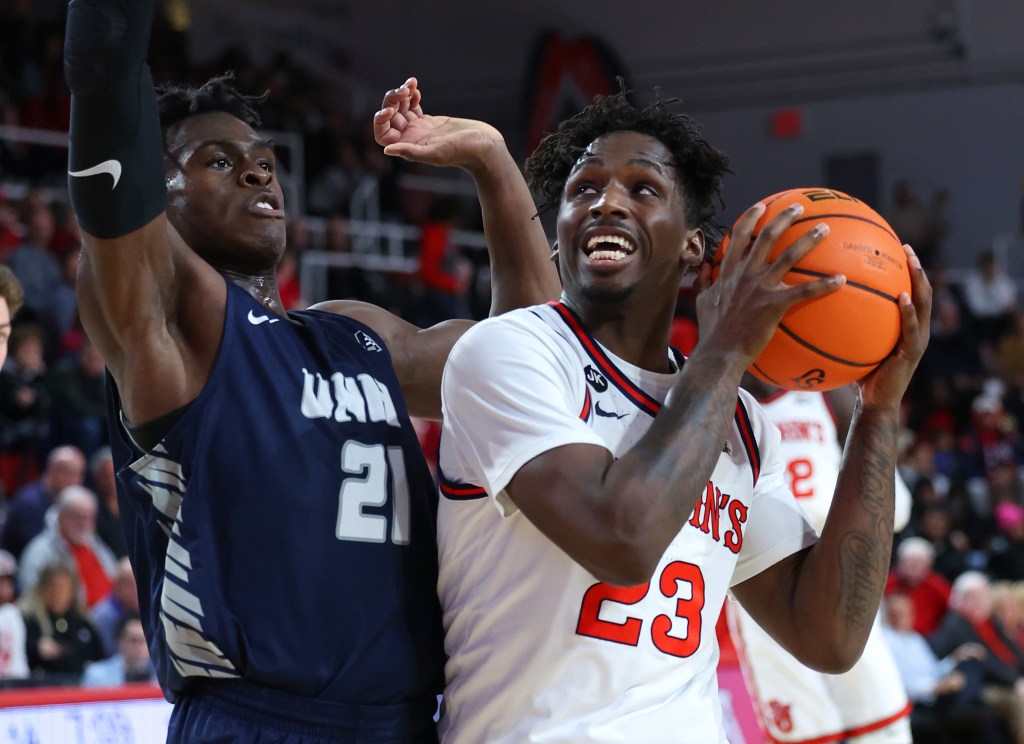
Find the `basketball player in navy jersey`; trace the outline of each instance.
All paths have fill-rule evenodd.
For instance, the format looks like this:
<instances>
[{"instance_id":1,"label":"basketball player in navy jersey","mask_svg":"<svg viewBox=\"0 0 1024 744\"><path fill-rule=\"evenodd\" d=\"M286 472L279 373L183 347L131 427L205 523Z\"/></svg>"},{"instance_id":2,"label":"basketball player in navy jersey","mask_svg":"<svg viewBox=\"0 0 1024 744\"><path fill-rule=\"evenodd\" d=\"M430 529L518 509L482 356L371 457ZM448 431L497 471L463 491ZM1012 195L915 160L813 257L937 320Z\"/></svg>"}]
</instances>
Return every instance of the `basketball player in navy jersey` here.
<instances>
[{"instance_id":1,"label":"basketball player in navy jersey","mask_svg":"<svg viewBox=\"0 0 1024 744\"><path fill-rule=\"evenodd\" d=\"M336 302L286 315L273 277L285 245L285 214L272 143L258 135L251 102L218 78L197 89L166 89L158 103L145 60L155 0L70 0L64 60L72 98L68 187L84 236L78 288L82 321L108 365L110 418L123 526L138 583L147 638L165 695L175 702L168 739L175 742L435 742L433 718L442 679L443 649L436 597L435 491L408 416L439 417L439 376L448 351L468 323L448 323L422 331L376 307L354 302ZM477 179L493 251L495 311L556 296L557 280L531 197L499 135L480 123L423 116L414 79L388 94L374 124L379 139L405 157L464 167Z\"/></svg>"}]
</instances>

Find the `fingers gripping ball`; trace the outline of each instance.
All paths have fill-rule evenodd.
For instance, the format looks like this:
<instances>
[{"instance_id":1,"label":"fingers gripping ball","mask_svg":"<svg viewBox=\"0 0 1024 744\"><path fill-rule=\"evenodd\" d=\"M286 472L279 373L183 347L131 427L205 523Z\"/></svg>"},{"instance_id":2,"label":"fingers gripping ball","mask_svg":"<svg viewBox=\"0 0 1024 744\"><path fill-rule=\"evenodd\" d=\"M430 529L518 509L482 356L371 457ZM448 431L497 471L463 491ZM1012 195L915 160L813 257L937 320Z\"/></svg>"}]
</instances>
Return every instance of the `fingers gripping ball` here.
<instances>
[{"instance_id":1,"label":"fingers gripping ball","mask_svg":"<svg viewBox=\"0 0 1024 744\"><path fill-rule=\"evenodd\" d=\"M798 188L779 193L764 199L767 209L755 227L755 237L765 224L794 202L802 204L805 212L776 240L768 260L773 259L819 222L827 223L831 232L786 274L784 282L794 284L843 273L848 281L840 290L826 296L796 304L788 310L771 340L749 371L766 383L790 390L830 390L857 381L875 369L892 351L900 338L899 294L911 290L909 269L902 244L888 223L864 202L840 192L824 188ZM715 279L730 239L731 231L723 239L715 255L712 275Z\"/></svg>"}]
</instances>

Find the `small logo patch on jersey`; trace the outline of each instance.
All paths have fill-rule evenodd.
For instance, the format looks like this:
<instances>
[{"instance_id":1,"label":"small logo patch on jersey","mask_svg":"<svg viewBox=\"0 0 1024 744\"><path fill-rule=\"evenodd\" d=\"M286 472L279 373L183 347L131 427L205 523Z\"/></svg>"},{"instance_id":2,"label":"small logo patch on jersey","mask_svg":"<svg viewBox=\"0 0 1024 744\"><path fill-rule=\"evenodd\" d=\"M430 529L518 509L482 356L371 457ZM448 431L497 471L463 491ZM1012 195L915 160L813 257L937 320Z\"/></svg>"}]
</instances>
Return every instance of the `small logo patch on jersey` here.
<instances>
[{"instance_id":1,"label":"small logo patch on jersey","mask_svg":"<svg viewBox=\"0 0 1024 744\"><path fill-rule=\"evenodd\" d=\"M587 381L594 390L600 393L606 391L608 388L608 383L603 374L590 365L585 366L585 377Z\"/></svg>"},{"instance_id":2,"label":"small logo patch on jersey","mask_svg":"<svg viewBox=\"0 0 1024 744\"><path fill-rule=\"evenodd\" d=\"M355 337L359 343L363 346L364 350L375 352L382 352L382 347L375 340L363 331L362 330L355 332Z\"/></svg>"},{"instance_id":3,"label":"small logo patch on jersey","mask_svg":"<svg viewBox=\"0 0 1024 744\"><path fill-rule=\"evenodd\" d=\"M730 447L728 441L724 441L726 442L723 442L723 447L722 452L726 454L731 456L732 452Z\"/></svg>"},{"instance_id":4,"label":"small logo patch on jersey","mask_svg":"<svg viewBox=\"0 0 1024 744\"><path fill-rule=\"evenodd\" d=\"M267 315L261 315L257 316L250 308L247 318L252 325L259 325L268 321L272 324L278 322L279 318L272 319Z\"/></svg>"},{"instance_id":5,"label":"small logo patch on jersey","mask_svg":"<svg viewBox=\"0 0 1024 744\"><path fill-rule=\"evenodd\" d=\"M627 415L624 413L621 414L614 411L607 411L602 409L599 401L595 406L595 411L598 416L612 418L621 419Z\"/></svg>"}]
</instances>

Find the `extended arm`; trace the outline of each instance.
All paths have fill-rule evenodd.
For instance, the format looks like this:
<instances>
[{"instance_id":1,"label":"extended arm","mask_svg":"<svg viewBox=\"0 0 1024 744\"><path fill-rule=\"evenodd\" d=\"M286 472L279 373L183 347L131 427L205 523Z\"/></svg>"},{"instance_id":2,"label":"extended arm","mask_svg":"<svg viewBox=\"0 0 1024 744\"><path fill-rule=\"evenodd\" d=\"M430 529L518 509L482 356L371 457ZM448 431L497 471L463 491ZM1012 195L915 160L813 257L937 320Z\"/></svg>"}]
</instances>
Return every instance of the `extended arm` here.
<instances>
[{"instance_id":1,"label":"extended arm","mask_svg":"<svg viewBox=\"0 0 1024 744\"><path fill-rule=\"evenodd\" d=\"M491 315L559 298L560 288L557 272L549 258L549 249L532 196L500 133L493 127L480 121L425 115L420 104L421 95L416 78L410 78L403 86L387 93L381 110L374 117L374 135L387 154L440 167L455 166L468 171L477 185L490 260L492 280Z\"/></svg>"},{"instance_id":2,"label":"extended arm","mask_svg":"<svg viewBox=\"0 0 1024 744\"><path fill-rule=\"evenodd\" d=\"M891 553L894 512L894 475L896 464L896 439L899 423L899 404L928 340L932 290L916 256L907 248L912 280L913 299L905 294L900 297L902 332L900 344L891 356L861 384L860 400L851 425L835 495L819 540L814 546L784 560L734 588L734 593L755 619L801 662L826 672L841 672L853 664L861 653L881 601Z\"/></svg>"},{"instance_id":3,"label":"extended arm","mask_svg":"<svg viewBox=\"0 0 1024 744\"><path fill-rule=\"evenodd\" d=\"M424 115L420 103L420 92L414 77L386 94L382 109L374 116L374 133L387 154L438 166L458 166L468 171L476 181L480 197L492 271L492 314L558 298L559 290L558 276L548 256L548 247L527 185L496 129L478 121ZM375 306L349 301L335 301L318 304L317 309L349 315L372 327L386 341L410 414L434 420L441 417L441 375L452 346L471 325L468 321L447 321L423 330Z\"/></svg>"},{"instance_id":4,"label":"extended arm","mask_svg":"<svg viewBox=\"0 0 1024 744\"><path fill-rule=\"evenodd\" d=\"M224 287L218 288L213 271L203 272L166 219L163 144L152 81L145 59L156 1L73 0L69 3L65 49L66 75L72 95L69 164L69 189L74 210L83 230L83 249L78 281L79 310L84 325L117 381L128 417L137 422L149 420L187 403L198 393L219 339L220 323L193 323L199 332L190 338L180 322L187 312L179 298L179 288L186 285L206 295L204 310L223 306Z\"/></svg>"}]
</instances>

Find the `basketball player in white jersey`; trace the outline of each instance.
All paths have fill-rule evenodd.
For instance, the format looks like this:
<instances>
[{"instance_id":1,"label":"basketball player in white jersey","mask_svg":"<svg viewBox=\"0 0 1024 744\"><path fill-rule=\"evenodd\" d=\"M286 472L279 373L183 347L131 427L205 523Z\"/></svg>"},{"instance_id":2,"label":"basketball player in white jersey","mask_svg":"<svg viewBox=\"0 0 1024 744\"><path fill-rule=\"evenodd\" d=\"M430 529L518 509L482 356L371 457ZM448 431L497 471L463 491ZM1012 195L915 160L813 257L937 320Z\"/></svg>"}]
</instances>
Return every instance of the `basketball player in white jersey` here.
<instances>
[{"instance_id":1,"label":"basketball player in white jersey","mask_svg":"<svg viewBox=\"0 0 1024 744\"><path fill-rule=\"evenodd\" d=\"M849 671L839 675L822 674L803 665L771 638L737 602L726 604L730 629L748 688L769 741L793 744L804 742L845 741L849 744L909 744L912 740L909 722L910 703L877 617L860 660ZM829 392L789 392L764 384L748 373L743 379L743 387L756 397L769 418L781 432L780 452L785 465L786 482L817 532L821 531L827 518L842 458L841 443L845 437L856 393L851 387ZM908 488L896 474L894 531L902 530L909 518L911 500Z\"/></svg>"},{"instance_id":2,"label":"basketball player in white jersey","mask_svg":"<svg viewBox=\"0 0 1024 744\"><path fill-rule=\"evenodd\" d=\"M700 267L705 250L704 227L713 216L727 159L704 141L693 123L661 102L638 110L622 94L602 98L547 137L526 166L534 186L549 204L558 204L557 261L563 283L562 300L482 322L460 339L449 358L443 381L444 426L440 450L439 579L448 654L442 738L459 744L542 742L726 742L717 690L715 624L728 590L803 663L827 672L846 671L861 654L881 597L891 550L898 405L927 342L931 287L909 248L913 296L901 295L902 338L895 352L864 384L830 518L818 538L786 486L778 433L750 395L738 389L741 375L769 340L786 308L842 287L844 277L828 277L792 287L780 282L788 269L818 243L828 226L814 225L771 264L766 258L777 236L795 220L800 209L791 207L753 237L752 231L765 206L755 205L740 219L718 280L708 287L709 266L701 270L700 343L685 362L667 348L679 284L685 272Z\"/></svg>"}]
</instances>

